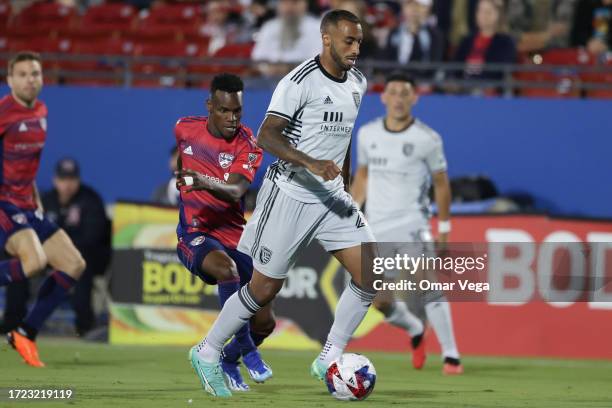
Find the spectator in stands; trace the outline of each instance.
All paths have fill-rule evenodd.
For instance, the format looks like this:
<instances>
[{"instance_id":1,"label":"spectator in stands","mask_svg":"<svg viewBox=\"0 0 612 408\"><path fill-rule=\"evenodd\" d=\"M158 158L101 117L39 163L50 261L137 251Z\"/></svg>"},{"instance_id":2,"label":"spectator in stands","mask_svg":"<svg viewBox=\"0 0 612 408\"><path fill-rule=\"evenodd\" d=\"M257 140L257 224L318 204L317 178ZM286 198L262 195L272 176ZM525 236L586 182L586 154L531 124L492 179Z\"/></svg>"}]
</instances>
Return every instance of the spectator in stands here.
<instances>
[{"instance_id":1,"label":"spectator in stands","mask_svg":"<svg viewBox=\"0 0 612 408\"><path fill-rule=\"evenodd\" d=\"M582 0L577 3L571 35L571 41L573 46L585 46L589 52L599 57L606 55L612 48L612 0Z\"/></svg>"},{"instance_id":2,"label":"spectator in stands","mask_svg":"<svg viewBox=\"0 0 612 408\"><path fill-rule=\"evenodd\" d=\"M529 52L543 50L549 48L564 48L569 46L569 37L576 0L509 0L507 8L508 14L508 23L510 31L517 42L517 49L521 52Z\"/></svg>"},{"instance_id":3,"label":"spectator in stands","mask_svg":"<svg viewBox=\"0 0 612 408\"><path fill-rule=\"evenodd\" d=\"M176 188L176 178L174 175L177 170L177 162L178 154L177 147L173 146L170 151L170 155L168 164L170 172L170 178L156 187L151 197L151 201L154 203L164 205L177 206L178 202L179 192Z\"/></svg>"},{"instance_id":4,"label":"spectator in stands","mask_svg":"<svg viewBox=\"0 0 612 408\"><path fill-rule=\"evenodd\" d=\"M206 19L204 23L200 28L200 34L209 38L208 50L208 54L212 55L227 44L238 42L241 36L241 26L230 20L230 10L228 5L222 0L209 0L205 7L206 11Z\"/></svg>"},{"instance_id":5,"label":"spectator in stands","mask_svg":"<svg viewBox=\"0 0 612 408\"><path fill-rule=\"evenodd\" d=\"M490 63L503 64L514 64L517 60L516 46L512 38L508 35L502 32L504 13L502 0L480 0L477 7L476 18L477 32L466 36L462 41L455 55L455 61L466 63L465 70L459 75L467 79L501 80L504 72L485 70L485 65Z\"/></svg>"},{"instance_id":6,"label":"spectator in stands","mask_svg":"<svg viewBox=\"0 0 612 408\"><path fill-rule=\"evenodd\" d=\"M402 6L402 23L390 33L385 47L381 53L381 58L386 60L395 61L404 64L411 62L437 62L443 60L444 48L444 42L442 33L430 22L431 14L432 0L404 0Z\"/></svg>"},{"instance_id":7,"label":"spectator in stands","mask_svg":"<svg viewBox=\"0 0 612 408\"><path fill-rule=\"evenodd\" d=\"M320 24L319 19L307 14L308 4L306 0L279 0L277 4L277 17L265 23L260 31L256 36L255 46L252 53L252 59L260 63L257 68L266 76L278 76L286 74L294 66L309 58L313 57L321 51L320 36Z\"/></svg>"},{"instance_id":8,"label":"spectator in stands","mask_svg":"<svg viewBox=\"0 0 612 408\"><path fill-rule=\"evenodd\" d=\"M75 160L67 158L59 161L56 165L55 176L53 180L54 188L41 196L46 215L61 228L65 230L86 261L87 266L81 277L75 286L71 301L76 317L75 325L78 336L83 336L95 327L96 321L92 306L92 293L94 276L104 274L110 260L111 252L111 225L106 215L103 201L95 190L81 182L79 166ZM7 301L5 307L5 316L13 318L18 322L24 317L29 293L28 280L23 284L7 286ZM3 330L11 329L12 322L5 319ZM21 313L18 317L13 313Z\"/></svg>"}]
</instances>

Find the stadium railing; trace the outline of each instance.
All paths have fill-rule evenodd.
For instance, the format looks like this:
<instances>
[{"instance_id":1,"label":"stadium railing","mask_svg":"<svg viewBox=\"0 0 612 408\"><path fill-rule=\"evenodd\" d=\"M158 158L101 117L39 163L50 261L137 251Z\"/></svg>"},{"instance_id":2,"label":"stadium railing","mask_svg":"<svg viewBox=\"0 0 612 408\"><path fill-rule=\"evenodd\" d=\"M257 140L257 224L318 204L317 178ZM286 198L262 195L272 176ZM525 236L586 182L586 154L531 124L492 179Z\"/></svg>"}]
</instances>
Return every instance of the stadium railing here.
<instances>
[{"instance_id":1,"label":"stadium railing","mask_svg":"<svg viewBox=\"0 0 612 408\"><path fill-rule=\"evenodd\" d=\"M371 91L380 91L385 73L397 70L410 71L419 81L421 93L465 93L481 95L567 97L593 97L612 98L612 63L563 65L541 63L515 64L488 64L481 67L483 75L488 75L490 79L463 78L462 74L466 68L465 63L417 63L401 64L376 60L364 60L359 62L359 68L368 78ZM86 85L135 87L133 86L206 88L213 76L220 72L228 71L242 75L247 85L253 88L274 88L279 78L262 77L257 70L257 63L249 59L239 58L129 56L123 55L86 55L62 53L41 53L44 61L46 83L64 85ZM10 53L0 53L0 61L8 61ZM6 76L6 64L2 64L1 74Z\"/></svg>"}]
</instances>

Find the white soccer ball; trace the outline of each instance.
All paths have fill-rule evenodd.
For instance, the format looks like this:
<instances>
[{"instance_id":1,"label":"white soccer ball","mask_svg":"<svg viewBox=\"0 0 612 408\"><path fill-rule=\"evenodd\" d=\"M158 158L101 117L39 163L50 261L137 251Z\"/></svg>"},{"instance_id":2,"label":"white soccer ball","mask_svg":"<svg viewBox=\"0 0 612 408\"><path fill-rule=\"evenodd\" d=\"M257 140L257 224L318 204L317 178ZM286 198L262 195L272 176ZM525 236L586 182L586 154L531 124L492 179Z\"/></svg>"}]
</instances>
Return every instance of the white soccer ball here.
<instances>
[{"instance_id":1,"label":"white soccer ball","mask_svg":"<svg viewBox=\"0 0 612 408\"><path fill-rule=\"evenodd\" d=\"M337 360L332 362L327 369L325 380L329 391L336 399L343 400L363 400L369 396L374 388L376 380L376 371L372 363L363 355L352 353L345 353Z\"/></svg>"}]
</instances>

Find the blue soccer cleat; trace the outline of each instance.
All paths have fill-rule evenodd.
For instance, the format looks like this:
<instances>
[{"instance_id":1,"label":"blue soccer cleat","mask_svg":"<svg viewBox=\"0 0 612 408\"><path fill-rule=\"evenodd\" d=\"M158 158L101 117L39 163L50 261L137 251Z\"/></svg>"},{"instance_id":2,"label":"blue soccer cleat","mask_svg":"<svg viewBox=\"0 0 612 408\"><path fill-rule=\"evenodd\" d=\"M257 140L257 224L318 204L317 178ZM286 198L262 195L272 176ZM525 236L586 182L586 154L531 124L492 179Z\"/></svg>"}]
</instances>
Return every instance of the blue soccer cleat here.
<instances>
[{"instance_id":1,"label":"blue soccer cleat","mask_svg":"<svg viewBox=\"0 0 612 408\"><path fill-rule=\"evenodd\" d=\"M257 383L262 383L271 378L273 374L271 369L262 359L260 353L256 350L255 350L243 356L242 360L248 371L250 377Z\"/></svg>"},{"instance_id":2,"label":"blue soccer cleat","mask_svg":"<svg viewBox=\"0 0 612 408\"><path fill-rule=\"evenodd\" d=\"M196 347L194 345L189 352L189 359L193 368L196 372L205 391L216 397L231 397L232 395L224 380L224 375L219 363L209 363L202 360L196 351Z\"/></svg>"},{"instance_id":3,"label":"blue soccer cleat","mask_svg":"<svg viewBox=\"0 0 612 408\"><path fill-rule=\"evenodd\" d=\"M311 376L321 381L324 381L327 370L327 367L325 367L324 363L321 362L318 357L312 363L310 368L310 372Z\"/></svg>"},{"instance_id":4,"label":"blue soccer cleat","mask_svg":"<svg viewBox=\"0 0 612 408\"><path fill-rule=\"evenodd\" d=\"M240 371L239 363L230 363L222 361L221 365L227 384L231 391L244 392L249 391L249 386L245 383Z\"/></svg>"}]
</instances>

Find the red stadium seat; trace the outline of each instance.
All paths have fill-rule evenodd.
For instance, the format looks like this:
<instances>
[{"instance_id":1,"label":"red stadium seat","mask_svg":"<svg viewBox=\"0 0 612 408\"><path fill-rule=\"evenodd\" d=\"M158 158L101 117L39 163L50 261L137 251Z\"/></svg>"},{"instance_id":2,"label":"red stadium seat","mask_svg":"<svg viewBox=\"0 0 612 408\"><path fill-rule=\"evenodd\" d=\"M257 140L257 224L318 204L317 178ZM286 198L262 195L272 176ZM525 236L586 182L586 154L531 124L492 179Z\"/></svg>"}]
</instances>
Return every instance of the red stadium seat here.
<instances>
[{"instance_id":1,"label":"red stadium seat","mask_svg":"<svg viewBox=\"0 0 612 408\"><path fill-rule=\"evenodd\" d=\"M124 31L130 29L135 23L137 14L135 8L129 5L118 3L108 3L95 6L89 7L82 20L81 26L90 28L105 29L111 31Z\"/></svg>"},{"instance_id":2,"label":"red stadium seat","mask_svg":"<svg viewBox=\"0 0 612 408\"><path fill-rule=\"evenodd\" d=\"M214 57L219 58L229 58L246 59L250 59L251 54L255 43L243 43L241 44L232 44L226 45L215 52Z\"/></svg>"},{"instance_id":3,"label":"red stadium seat","mask_svg":"<svg viewBox=\"0 0 612 408\"><path fill-rule=\"evenodd\" d=\"M3 32L5 30L9 23L9 21L11 17L11 4L8 2L0 2L0 26Z\"/></svg>"},{"instance_id":4,"label":"red stadium seat","mask_svg":"<svg viewBox=\"0 0 612 408\"><path fill-rule=\"evenodd\" d=\"M579 48L569 48L567 49L555 49L547 51L542 54L542 63L552 65L588 65L593 62L593 58L586 50Z\"/></svg>"},{"instance_id":5,"label":"red stadium seat","mask_svg":"<svg viewBox=\"0 0 612 408\"><path fill-rule=\"evenodd\" d=\"M164 27L178 29L182 29L188 27L196 26L202 23L204 14L202 5L194 4L161 4L153 7L149 10L149 14L141 19L140 25L152 27Z\"/></svg>"},{"instance_id":6,"label":"red stadium seat","mask_svg":"<svg viewBox=\"0 0 612 408\"><path fill-rule=\"evenodd\" d=\"M124 67L121 60L113 59L108 57L115 56L124 56L131 55L133 47L130 42L118 39L110 38L98 41L78 40L73 43L72 52L74 55L89 56L84 60L65 61L60 65L65 83L69 84L97 86L102 85L117 85L121 83L123 79Z\"/></svg>"},{"instance_id":7,"label":"red stadium seat","mask_svg":"<svg viewBox=\"0 0 612 408\"><path fill-rule=\"evenodd\" d=\"M35 27L40 30L53 31L63 27L68 27L74 25L78 20L77 12L75 8L66 6L53 2L35 2L20 12L10 24L23 27Z\"/></svg>"},{"instance_id":8,"label":"red stadium seat","mask_svg":"<svg viewBox=\"0 0 612 408\"><path fill-rule=\"evenodd\" d=\"M174 41L181 41L183 38L181 31L168 27L152 26L141 26L124 34L123 37L130 39L133 43L142 44L149 43L153 44L160 43L166 43Z\"/></svg>"},{"instance_id":9,"label":"red stadium seat","mask_svg":"<svg viewBox=\"0 0 612 408\"><path fill-rule=\"evenodd\" d=\"M576 74L563 75L547 72L519 72L514 75L516 80L530 82L550 82L551 86L534 85L532 86L523 86L520 91L520 95L525 97L540 98L575 98L580 97L579 78Z\"/></svg>"},{"instance_id":10,"label":"red stadium seat","mask_svg":"<svg viewBox=\"0 0 612 408\"><path fill-rule=\"evenodd\" d=\"M181 86L184 82L184 63L178 58L192 58L206 56L206 49L199 44L187 42L180 42L173 41L164 43L143 43L134 45L134 55L137 59L132 66L132 70L134 77L133 86L161 87ZM143 61L138 59L138 57L176 57L163 62Z\"/></svg>"},{"instance_id":11,"label":"red stadium seat","mask_svg":"<svg viewBox=\"0 0 612 408\"><path fill-rule=\"evenodd\" d=\"M572 68L582 65L590 65L592 62L592 58L585 50L576 48L577 49L553 49L537 55L523 61L525 65L557 65L561 66L550 71L528 71L518 72L513 75L516 80L530 82L550 82L555 86L545 87L536 85L530 86L523 86L520 92L521 96L530 97L561 98L573 98L581 96L580 84L581 79L578 73L578 68Z\"/></svg>"}]
</instances>

